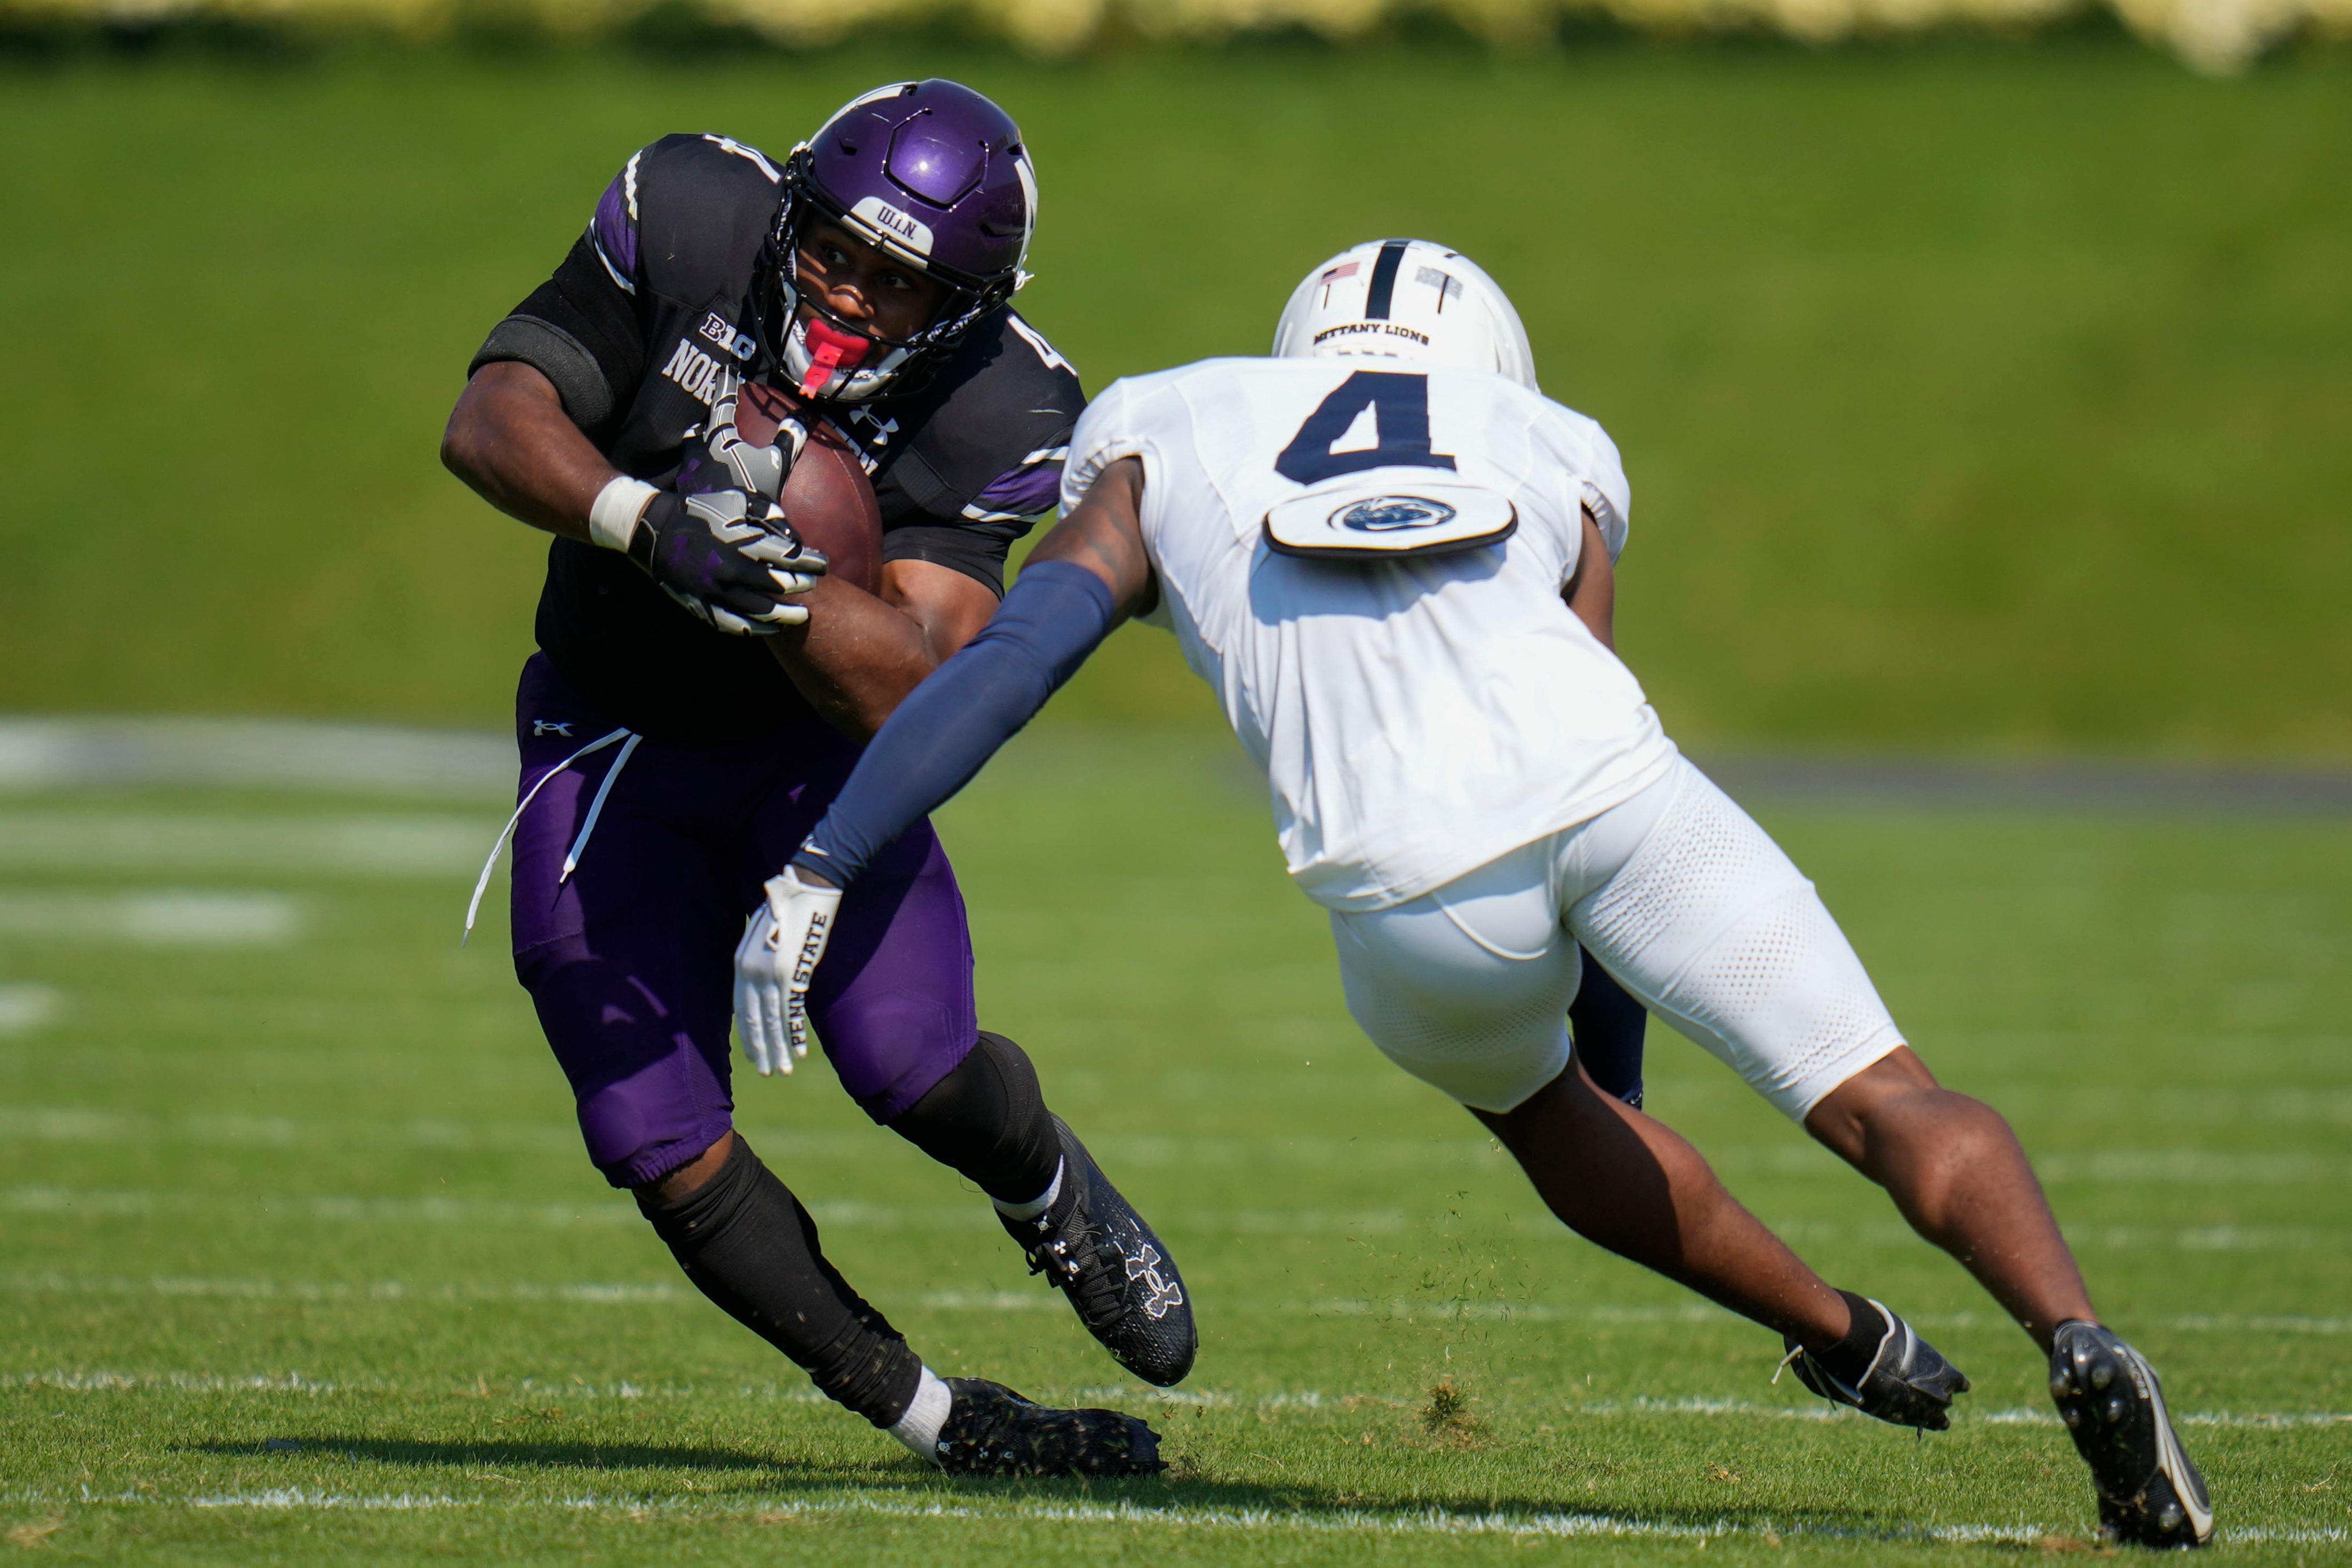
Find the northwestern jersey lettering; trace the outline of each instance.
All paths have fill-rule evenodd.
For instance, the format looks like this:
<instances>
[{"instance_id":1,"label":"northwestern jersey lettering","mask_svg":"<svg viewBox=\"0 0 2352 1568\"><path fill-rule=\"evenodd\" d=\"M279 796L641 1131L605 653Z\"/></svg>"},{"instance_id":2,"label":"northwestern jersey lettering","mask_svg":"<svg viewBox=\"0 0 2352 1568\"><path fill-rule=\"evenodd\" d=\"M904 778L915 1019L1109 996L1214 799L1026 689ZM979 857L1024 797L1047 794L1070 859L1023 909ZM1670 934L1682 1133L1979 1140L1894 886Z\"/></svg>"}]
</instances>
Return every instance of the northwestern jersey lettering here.
<instances>
[{"instance_id":1,"label":"northwestern jersey lettering","mask_svg":"<svg viewBox=\"0 0 2352 1568\"><path fill-rule=\"evenodd\" d=\"M619 470L659 485L676 475L686 434L707 419L722 371L746 363L759 349L749 331L752 276L782 198L776 165L756 150L720 136L670 135L634 154L608 187L562 266L493 331L467 370L505 359L533 364L555 385L569 416ZM858 446L884 518L884 562L923 560L962 573L1001 593L1008 547L1052 504L1071 429L1085 402L1078 376L1040 334L1008 308L977 322L939 372L893 395L836 411L835 423ZM759 639L726 637L693 619L621 554L561 538L552 542L536 626L539 644L565 679L601 713L654 738L702 742L739 739L812 717L812 710Z\"/></svg>"}]
</instances>

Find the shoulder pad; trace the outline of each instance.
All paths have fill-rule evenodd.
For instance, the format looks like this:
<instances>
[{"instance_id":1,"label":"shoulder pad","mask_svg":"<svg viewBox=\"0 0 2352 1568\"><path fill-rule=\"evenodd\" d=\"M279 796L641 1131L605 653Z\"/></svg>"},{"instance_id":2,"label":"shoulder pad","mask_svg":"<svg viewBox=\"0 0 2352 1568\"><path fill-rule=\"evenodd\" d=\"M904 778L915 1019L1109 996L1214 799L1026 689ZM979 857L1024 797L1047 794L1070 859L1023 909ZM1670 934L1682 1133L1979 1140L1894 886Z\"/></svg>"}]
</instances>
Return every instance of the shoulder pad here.
<instances>
[{"instance_id":1,"label":"shoulder pad","mask_svg":"<svg viewBox=\"0 0 2352 1568\"><path fill-rule=\"evenodd\" d=\"M940 373L909 400L907 419L915 428L907 445L921 474L935 478L945 497L923 503L927 511L953 513L1014 470L1045 460L1042 454L1065 443L1086 403L1076 372L1035 330L1008 309L976 323ZM947 495L955 504L941 508Z\"/></svg>"},{"instance_id":2,"label":"shoulder pad","mask_svg":"<svg viewBox=\"0 0 2352 1568\"><path fill-rule=\"evenodd\" d=\"M634 162L641 276L656 295L698 307L718 292L740 290L772 227L782 195L780 168L761 153L729 138L709 134L673 134L646 148Z\"/></svg>"}]
</instances>

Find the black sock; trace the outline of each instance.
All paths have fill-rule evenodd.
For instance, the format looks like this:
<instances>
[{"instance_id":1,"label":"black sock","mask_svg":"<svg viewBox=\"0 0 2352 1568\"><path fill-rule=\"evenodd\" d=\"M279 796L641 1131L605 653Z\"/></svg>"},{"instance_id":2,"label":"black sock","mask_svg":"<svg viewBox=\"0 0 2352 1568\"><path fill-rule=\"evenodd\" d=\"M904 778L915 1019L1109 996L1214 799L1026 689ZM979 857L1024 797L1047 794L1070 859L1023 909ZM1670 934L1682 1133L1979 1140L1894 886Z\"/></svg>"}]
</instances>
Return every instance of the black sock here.
<instances>
[{"instance_id":1,"label":"black sock","mask_svg":"<svg viewBox=\"0 0 2352 1568\"><path fill-rule=\"evenodd\" d=\"M1848 1387L1859 1387L1890 1328L1884 1315L1865 1299L1843 1289L1839 1292L1853 1314L1853 1323L1843 1339L1825 1352L1816 1354L1814 1359Z\"/></svg>"},{"instance_id":2,"label":"black sock","mask_svg":"<svg viewBox=\"0 0 2352 1568\"><path fill-rule=\"evenodd\" d=\"M688 1277L707 1297L808 1372L819 1390L883 1428L903 1416L919 1385L921 1362L883 1316L856 1292L821 1254L816 1226L803 1205L738 1135L720 1170L698 1190L675 1201L663 1200L647 1188L635 1192L640 1209L677 1258Z\"/></svg>"},{"instance_id":3,"label":"black sock","mask_svg":"<svg viewBox=\"0 0 2352 1568\"><path fill-rule=\"evenodd\" d=\"M1002 1036L983 1031L965 1059L889 1126L935 1160L960 1172L993 1198L1016 1205L1038 1198L1052 1183L1061 1156L1060 1140L1044 1100L1034 1066L1017 1045Z\"/></svg>"}]
</instances>

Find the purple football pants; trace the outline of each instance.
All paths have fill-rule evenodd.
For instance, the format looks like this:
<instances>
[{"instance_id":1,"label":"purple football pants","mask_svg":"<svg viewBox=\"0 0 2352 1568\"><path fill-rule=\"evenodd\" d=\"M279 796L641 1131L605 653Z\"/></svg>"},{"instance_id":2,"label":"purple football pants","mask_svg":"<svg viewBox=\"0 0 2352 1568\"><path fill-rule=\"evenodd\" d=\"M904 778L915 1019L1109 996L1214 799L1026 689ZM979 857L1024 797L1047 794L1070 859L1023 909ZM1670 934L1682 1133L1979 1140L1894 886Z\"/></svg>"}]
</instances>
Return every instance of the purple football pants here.
<instances>
[{"instance_id":1,"label":"purple football pants","mask_svg":"<svg viewBox=\"0 0 2352 1568\"><path fill-rule=\"evenodd\" d=\"M586 755L544 784L516 825L510 909L516 971L572 1089L589 1156L615 1187L650 1184L695 1158L730 1128L732 954L766 879L779 871L824 810L856 763L860 748L814 720L752 741L710 747L638 742L623 763L618 742ZM927 821L894 843L848 891L808 1005L819 1038L846 1090L877 1123L895 1120L955 1068L977 1041L972 952L961 897L943 849ZM521 773L518 799L580 748L619 727L584 704L540 654L523 668L516 710ZM562 871L603 784L620 767L568 879Z\"/></svg>"}]
</instances>

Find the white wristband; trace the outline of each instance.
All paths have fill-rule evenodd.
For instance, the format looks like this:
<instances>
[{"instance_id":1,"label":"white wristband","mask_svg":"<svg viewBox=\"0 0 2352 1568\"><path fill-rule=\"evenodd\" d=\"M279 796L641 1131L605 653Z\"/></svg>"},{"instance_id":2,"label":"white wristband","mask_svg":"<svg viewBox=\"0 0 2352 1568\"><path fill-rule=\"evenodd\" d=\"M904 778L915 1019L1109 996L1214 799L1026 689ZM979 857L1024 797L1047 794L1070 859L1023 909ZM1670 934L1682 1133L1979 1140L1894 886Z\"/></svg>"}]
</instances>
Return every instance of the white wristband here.
<instances>
[{"instance_id":1,"label":"white wristband","mask_svg":"<svg viewBox=\"0 0 2352 1568\"><path fill-rule=\"evenodd\" d=\"M592 505L588 521L592 542L604 548L625 552L646 504L657 493L656 486L628 476L616 476L601 489Z\"/></svg>"}]
</instances>

